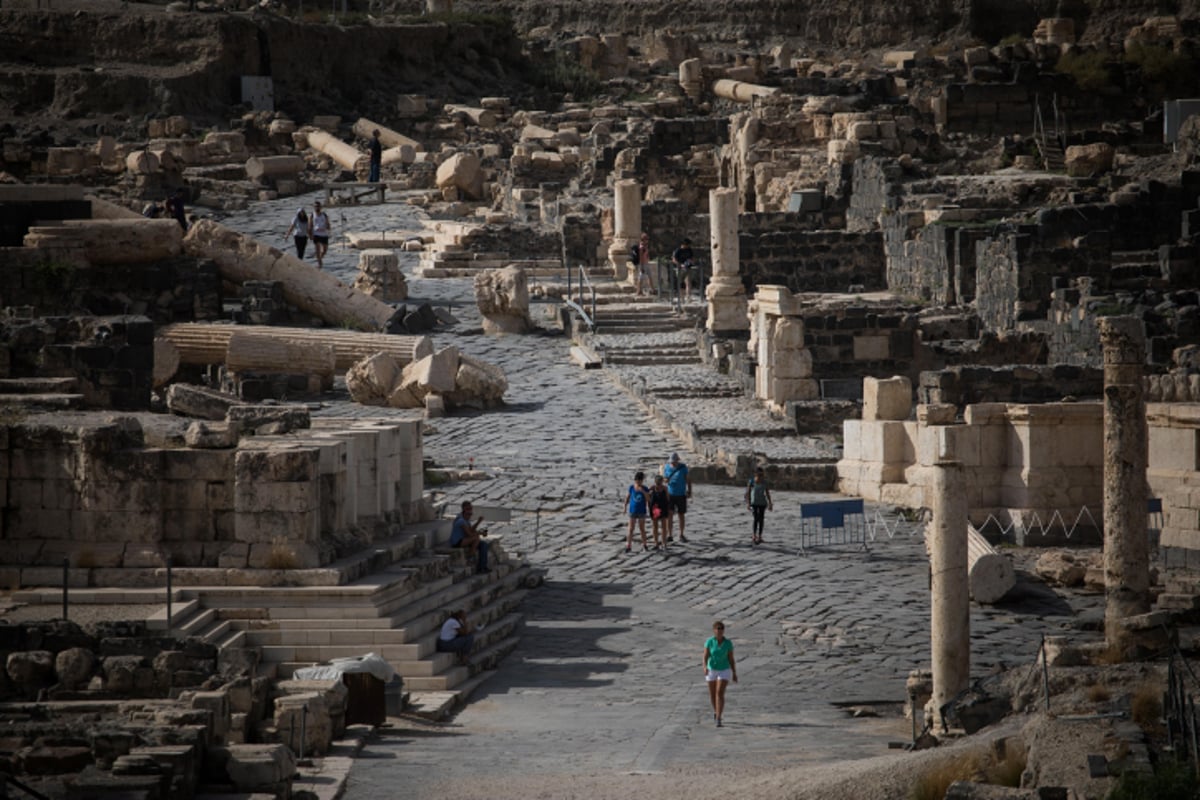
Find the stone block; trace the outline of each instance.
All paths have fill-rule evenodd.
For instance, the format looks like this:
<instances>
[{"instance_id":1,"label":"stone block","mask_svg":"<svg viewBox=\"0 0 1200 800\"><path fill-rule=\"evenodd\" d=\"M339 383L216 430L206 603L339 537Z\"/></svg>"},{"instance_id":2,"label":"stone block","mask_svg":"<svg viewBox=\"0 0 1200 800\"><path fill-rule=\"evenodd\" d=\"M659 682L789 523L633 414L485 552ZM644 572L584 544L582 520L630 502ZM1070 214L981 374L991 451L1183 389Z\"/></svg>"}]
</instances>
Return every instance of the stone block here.
<instances>
[{"instance_id":1,"label":"stone block","mask_svg":"<svg viewBox=\"0 0 1200 800\"><path fill-rule=\"evenodd\" d=\"M908 446L908 439L903 422L890 421L865 421L861 423L861 440L860 459L866 463L891 464L906 464L912 462L911 447Z\"/></svg>"},{"instance_id":2,"label":"stone block","mask_svg":"<svg viewBox=\"0 0 1200 800\"><path fill-rule=\"evenodd\" d=\"M772 375L778 379L806 379L812 377L812 367L813 361L811 352L807 350L789 350L783 351L775 350L772 366ZM772 398L779 402L779 397L776 396Z\"/></svg>"},{"instance_id":3,"label":"stone block","mask_svg":"<svg viewBox=\"0 0 1200 800\"><path fill-rule=\"evenodd\" d=\"M164 479L172 480L219 482L233 480L236 452L230 451L176 449L167 449L162 451L162 470L161 475Z\"/></svg>"},{"instance_id":4,"label":"stone block","mask_svg":"<svg viewBox=\"0 0 1200 800\"><path fill-rule=\"evenodd\" d=\"M74 537L102 543L128 542L135 543L152 543L162 540L162 520L160 511L123 511L115 510L81 510L73 512L72 517L73 527L72 532Z\"/></svg>"},{"instance_id":5,"label":"stone block","mask_svg":"<svg viewBox=\"0 0 1200 800\"><path fill-rule=\"evenodd\" d=\"M247 564L250 569L268 569L281 570L310 569L321 567L322 561L318 549L310 544L294 542L272 542L270 543L254 543L249 545Z\"/></svg>"},{"instance_id":6,"label":"stone block","mask_svg":"<svg viewBox=\"0 0 1200 800\"><path fill-rule=\"evenodd\" d=\"M298 752L302 746L305 755L321 756L327 753L333 741L333 725L328 705L324 694L315 692L279 696L275 702L275 727L284 742ZM306 735L302 742L300 737L302 729Z\"/></svg>"},{"instance_id":7,"label":"stone block","mask_svg":"<svg viewBox=\"0 0 1200 800\"><path fill-rule=\"evenodd\" d=\"M864 361L876 361L887 360L891 358L890 341L890 336L855 336L853 340L853 356L855 360Z\"/></svg>"},{"instance_id":8,"label":"stone block","mask_svg":"<svg viewBox=\"0 0 1200 800\"><path fill-rule=\"evenodd\" d=\"M318 540L320 535L320 514L315 511L300 513L288 513L280 511L267 511L265 512L237 512L234 517L234 537L236 541L251 543L269 543L277 541L298 542L313 542Z\"/></svg>"},{"instance_id":9,"label":"stone block","mask_svg":"<svg viewBox=\"0 0 1200 800\"><path fill-rule=\"evenodd\" d=\"M266 450L243 449L237 452L235 459L235 475L238 483L263 481L294 482L312 481L318 477L320 453L316 447L282 446Z\"/></svg>"},{"instance_id":10,"label":"stone block","mask_svg":"<svg viewBox=\"0 0 1200 800\"><path fill-rule=\"evenodd\" d=\"M308 512L319 508L320 500L319 483L315 480L305 482L293 481L239 481L234 488L234 507L239 512L265 512L270 511L293 512Z\"/></svg>"},{"instance_id":11,"label":"stone block","mask_svg":"<svg viewBox=\"0 0 1200 800\"><path fill-rule=\"evenodd\" d=\"M896 376L888 379L864 378L863 385L863 421L888 420L903 420L908 418L912 408L912 389L910 380L903 376Z\"/></svg>"}]
</instances>

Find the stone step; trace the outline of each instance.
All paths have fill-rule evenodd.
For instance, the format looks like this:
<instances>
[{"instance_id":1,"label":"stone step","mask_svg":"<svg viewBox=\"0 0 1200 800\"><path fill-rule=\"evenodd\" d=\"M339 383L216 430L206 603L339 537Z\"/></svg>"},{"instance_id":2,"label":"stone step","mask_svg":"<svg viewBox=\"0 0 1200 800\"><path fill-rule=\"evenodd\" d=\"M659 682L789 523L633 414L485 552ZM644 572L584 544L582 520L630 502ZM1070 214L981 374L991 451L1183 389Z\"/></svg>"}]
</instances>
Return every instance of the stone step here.
<instances>
[{"instance_id":1,"label":"stone step","mask_svg":"<svg viewBox=\"0 0 1200 800\"><path fill-rule=\"evenodd\" d=\"M466 684L472 675L477 673L473 672L474 665L491 665L497 663L520 643L519 636L511 636L484 650L476 653L471 658L470 666L457 665L441 674L428 677L415 677L405 680L405 687L412 692L447 691Z\"/></svg>"},{"instance_id":2,"label":"stone step","mask_svg":"<svg viewBox=\"0 0 1200 800\"><path fill-rule=\"evenodd\" d=\"M22 393L14 394L0 393L0 406L20 406L44 409L59 410L82 409L84 404L84 395L80 394L54 393Z\"/></svg>"},{"instance_id":3,"label":"stone step","mask_svg":"<svg viewBox=\"0 0 1200 800\"><path fill-rule=\"evenodd\" d=\"M12 395L63 394L74 394L78 387L78 380L73 377L43 378L28 377L26 378L10 378L0 379L0 394Z\"/></svg>"},{"instance_id":4,"label":"stone step","mask_svg":"<svg viewBox=\"0 0 1200 800\"><path fill-rule=\"evenodd\" d=\"M654 366L655 365L674 365L697 364L703 363L697 354L646 354L642 355L626 354L616 354L606 353L604 357L604 363L609 364Z\"/></svg>"},{"instance_id":5,"label":"stone step","mask_svg":"<svg viewBox=\"0 0 1200 800\"><path fill-rule=\"evenodd\" d=\"M407 713L433 721L440 721L445 719L458 707L464 704L479 686L497 673L495 669L485 669L459 684L453 690L441 691L415 691L411 693Z\"/></svg>"}]
</instances>

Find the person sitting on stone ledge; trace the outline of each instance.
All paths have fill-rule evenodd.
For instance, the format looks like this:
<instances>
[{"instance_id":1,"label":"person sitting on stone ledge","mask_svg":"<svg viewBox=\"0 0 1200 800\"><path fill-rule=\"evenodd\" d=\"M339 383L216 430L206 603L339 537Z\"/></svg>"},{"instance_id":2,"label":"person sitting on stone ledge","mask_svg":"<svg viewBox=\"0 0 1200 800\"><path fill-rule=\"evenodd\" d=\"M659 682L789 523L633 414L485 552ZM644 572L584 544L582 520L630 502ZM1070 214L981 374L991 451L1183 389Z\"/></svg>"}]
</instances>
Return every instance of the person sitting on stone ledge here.
<instances>
[{"instance_id":1,"label":"person sitting on stone ledge","mask_svg":"<svg viewBox=\"0 0 1200 800\"><path fill-rule=\"evenodd\" d=\"M449 618L442 625L436 645L436 651L441 652L451 652L457 654L460 665L468 663L469 655L474 643L474 636L464 610L459 609L452 612Z\"/></svg>"},{"instance_id":2,"label":"person sitting on stone ledge","mask_svg":"<svg viewBox=\"0 0 1200 800\"><path fill-rule=\"evenodd\" d=\"M470 555L477 556L477 573L489 573L488 560L489 543L486 539L487 530L479 527L483 521L482 517L472 523L471 518L473 511L472 504L468 501L464 501L461 506L461 512L453 521L449 543L453 547L458 547L466 549Z\"/></svg>"}]
</instances>

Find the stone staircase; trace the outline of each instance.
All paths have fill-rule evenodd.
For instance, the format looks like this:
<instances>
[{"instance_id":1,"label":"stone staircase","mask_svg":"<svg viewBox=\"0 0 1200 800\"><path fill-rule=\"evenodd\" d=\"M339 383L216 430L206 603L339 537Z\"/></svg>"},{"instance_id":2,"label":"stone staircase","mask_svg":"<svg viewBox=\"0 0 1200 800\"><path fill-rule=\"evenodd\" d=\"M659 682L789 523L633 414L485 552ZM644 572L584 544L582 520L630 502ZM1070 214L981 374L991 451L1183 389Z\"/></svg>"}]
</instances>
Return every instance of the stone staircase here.
<instances>
[{"instance_id":1,"label":"stone staircase","mask_svg":"<svg viewBox=\"0 0 1200 800\"><path fill-rule=\"evenodd\" d=\"M72 377L61 378L16 378L0 379L0 406L20 406L38 410L65 410L82 408L84 403L84 395L78 391L78 380Z\"/></svg>"},{"instance_id":2,"label":"stone staircase","mask_svg":"<svg viewBox=\"0 0 1200 800\"><path fill-rule=\"evenodd\" d=\"M535 259L514 257L507 253L478 251L471 246L472 235L482 227L473 223L440 221L432 225L432 239L421 253L418 265L414 271L414 276L428 278L469 277L483 270L497 269L509 266L522 267L530 277L555 276L564 273L561 257Z\"/></svg>"},{"instance_id":3,"label":"stone staircase","mask_svg":"<svg viewBox=\"0 0 1200 800\"><path fill-rule=\"evenodd\" d=\"M254 648L261 654L260 671L281 680L290 678L297 668L373 652L385 659L401 675L414 712L437 719L468 697L471 692L518 643L523 616L519 610L532 571L527 565L507 562L498 539L492 544L492 570L478 575L457 550L442 554L423 553L402 559L339 586L239 587L198 587L185 590L186 601L176 611L171 629L176 636L194 636L216 645L220 651ZM467 665L459 665L454 654L436 652L436 639L448 612L462 607L471 623L477 630L475 648Z\"/></svg>"},{"instance_id":4,"label":"stone staircase","mask_svg":"<svg viewBox=\"0 0 1200 800\"><path fill-rule=\"evenodd\" d=\"M1158 279L1162 277L1162 270L1157 249L1144 251L1114 251L1111 255L1111 281L1113 286L1117 288L1127 287L1134 288L1144 286L1147 279Z\"/></svg>"}]
</instances>

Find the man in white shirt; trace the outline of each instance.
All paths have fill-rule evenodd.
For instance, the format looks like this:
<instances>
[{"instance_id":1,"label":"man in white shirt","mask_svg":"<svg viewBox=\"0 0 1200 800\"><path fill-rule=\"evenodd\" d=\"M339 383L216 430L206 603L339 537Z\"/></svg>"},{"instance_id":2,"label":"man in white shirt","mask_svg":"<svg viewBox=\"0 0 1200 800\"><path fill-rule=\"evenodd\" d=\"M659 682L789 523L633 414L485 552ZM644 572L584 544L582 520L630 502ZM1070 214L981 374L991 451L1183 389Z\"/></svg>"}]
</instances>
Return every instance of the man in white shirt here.
<instances>
[{"instance_id":1,"label":"man in white shirt","mask_svg":"<svg viewBox=\"0 0 1200 800\"><path fill-rule=\"evenodd\" d=\"M314 212L310 221L311 233L318 269L323 269L323 257L327 251L331 230L331 225L328 215L323 210L321 202L314 202Z\"/></svg>"},{"instance_id":2,"label":"man in white shirt","mask_svg":"<svg viewBox=\"0 0 1200 800\"><path fill-rule=\"evenodd\" d=\"M452 612L450 616L442 625L436 645L436 651L441 652L451 652L456 653L460 664L468 664L468 657L474 642L474 637L471 626L467 621L465 611L460 609Z\"/></svg>"}]
</instances>

